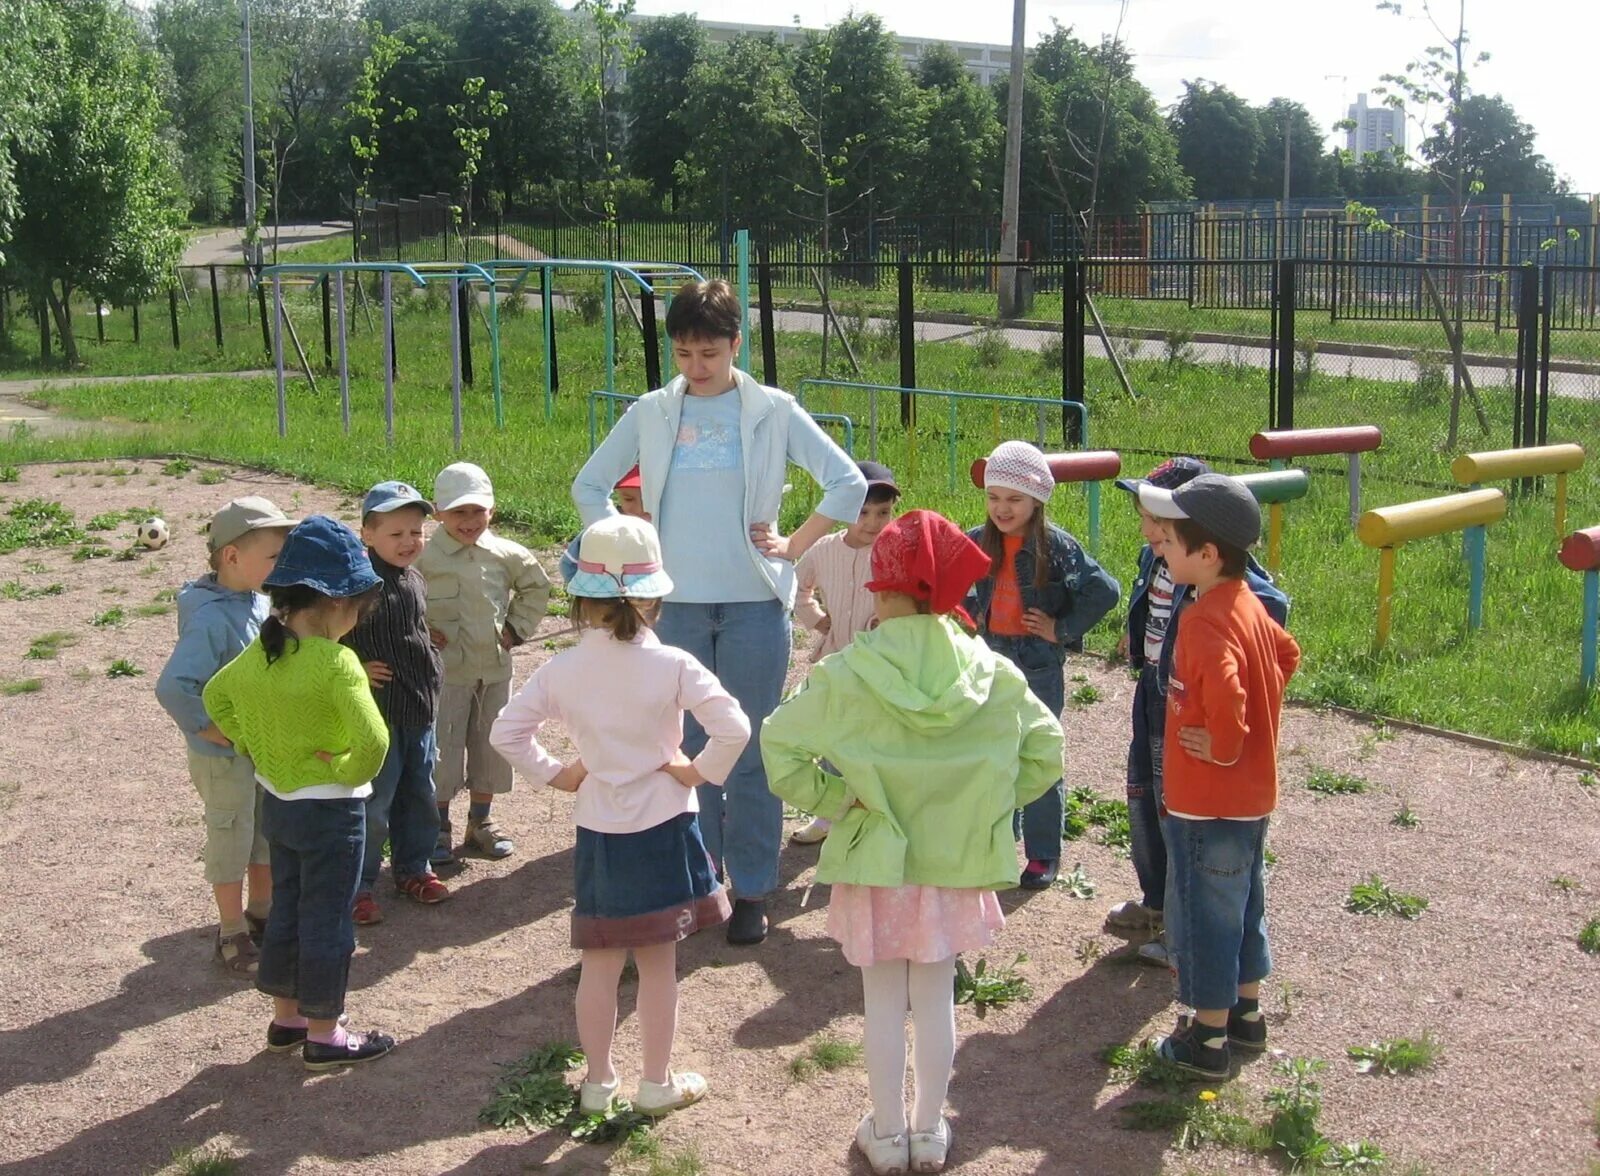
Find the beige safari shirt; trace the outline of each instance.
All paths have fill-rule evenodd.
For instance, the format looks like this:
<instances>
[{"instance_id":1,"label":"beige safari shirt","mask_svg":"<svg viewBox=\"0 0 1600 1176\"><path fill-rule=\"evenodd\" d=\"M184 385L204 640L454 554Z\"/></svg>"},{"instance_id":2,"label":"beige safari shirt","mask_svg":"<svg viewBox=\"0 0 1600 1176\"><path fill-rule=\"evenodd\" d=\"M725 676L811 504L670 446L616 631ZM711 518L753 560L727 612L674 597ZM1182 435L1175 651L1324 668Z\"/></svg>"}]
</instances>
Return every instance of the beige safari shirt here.
<instances>
[{"instance_id":1,"label":"beige safari shirt","mask_svg":"<svg viewBox=\"0 0 1600 1176\"><path fill-rule=\"evenodd\" d=\"M551 586L547 575L531 551L486 529L475 545L463 546L439 526L432 534L415 565L427 583L426 621L430 628L442 634L447 641L441 650L445 685L461 686L510 680L512 669L511 653L502 647L499 636L508 623L518 644L531 639L547 610Z\"/></svg>"}]
</instances>

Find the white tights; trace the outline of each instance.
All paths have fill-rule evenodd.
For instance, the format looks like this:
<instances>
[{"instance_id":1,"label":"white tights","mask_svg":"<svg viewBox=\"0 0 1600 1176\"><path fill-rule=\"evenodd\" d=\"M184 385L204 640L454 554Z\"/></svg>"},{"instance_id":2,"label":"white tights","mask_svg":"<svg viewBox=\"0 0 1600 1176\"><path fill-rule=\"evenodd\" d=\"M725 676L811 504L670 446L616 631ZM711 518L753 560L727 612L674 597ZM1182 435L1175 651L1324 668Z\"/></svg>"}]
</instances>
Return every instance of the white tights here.
<instances>
[{"instance_id":1,"label":"white tights","mask_svg":"<svg viewBox=\"0 0 1600 1176\"><path fill-rule=\"evenodd\" d=\"M874 1131L881 1138L908 1130L904 1092L906 1060L905 1014L909 1006L915 1031L912 1061L915 1083L910 1130L927 1132L936 1129L944 1107L955 1055L954 989L955 957L932 963L915 963L902 960L887 961L862 968L865 1014L864 1052L874 1110Z\"/></svg>"},{"instance_id":2,"label":"white tights","mask_svg":"<svg viewBox=\"0 0 1600 1176\"><path fill-rule=\"evenodd\" d=\"M584 949L575 1009L580 1042L588 1063L587 1081L609 1084L616 1076L612 1061L612 1046L617 1018L619 981L628 956L628 949ZM636 1008L639 1024L644 1078L657 1083L667 1083L677 1012L676 942L633 949L639 981Z\"/></svg>"}]
</instances>

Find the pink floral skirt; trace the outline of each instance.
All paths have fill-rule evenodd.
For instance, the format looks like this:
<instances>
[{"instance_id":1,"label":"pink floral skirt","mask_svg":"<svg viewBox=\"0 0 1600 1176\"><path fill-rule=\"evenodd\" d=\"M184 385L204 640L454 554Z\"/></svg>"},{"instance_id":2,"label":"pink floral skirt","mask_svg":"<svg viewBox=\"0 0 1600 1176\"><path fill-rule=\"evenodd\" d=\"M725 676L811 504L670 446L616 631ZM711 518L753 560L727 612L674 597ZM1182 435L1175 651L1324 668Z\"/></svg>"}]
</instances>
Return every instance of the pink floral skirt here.
<instances>
[{"instance_id":1,"label":"pink floral skirt","mask_svg":"<svg viewBox=\"0 0 1600 1176\"><path fill-rule=\"evenodd\" d=\"M827 932L840 943L844 956L852 966L863 967L890 960L933 963L992 943L995 932L1004 927L1005 919L995 891L984 889L958 889L921 885L888 887L836 884L831 888Z\"/></svg>"}]
</instances>

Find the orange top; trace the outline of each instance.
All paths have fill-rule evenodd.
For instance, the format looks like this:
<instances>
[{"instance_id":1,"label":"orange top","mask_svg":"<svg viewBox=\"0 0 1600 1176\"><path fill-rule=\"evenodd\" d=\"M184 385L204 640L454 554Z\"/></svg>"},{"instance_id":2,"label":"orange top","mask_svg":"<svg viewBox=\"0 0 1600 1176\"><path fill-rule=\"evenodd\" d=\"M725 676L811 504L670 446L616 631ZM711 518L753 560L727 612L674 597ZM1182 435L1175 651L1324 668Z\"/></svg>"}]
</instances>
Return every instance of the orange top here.
<instances>
[{"instance_id":1,"label":"orange top","mask_svg":"<svg viewBox=\"0 0 1600 1176\"><path fill-rule=\"evenodd\" d=\"M1163 803L1172 812L1201 817L1259 818L1268 815L1276 807L1278 782L1275 754L1284 686L1299 664L1300 650L1294 639L1269 616L1244 580L1225 580L1211 588L1180 614L1166 713ZM1178 732L1185 727L1204 727L1210 734L1213 763L1201 762L1182 748Z\"/></svg>"},{"instance_id":2,"label":"orange top","mask_svg":"<svg viewBox=\"0 0 1600 1176\"><path fill-rule=\"evenodd\" d=\"M1003 553L994 574L995 582L986 624L987 632L1005 636L1023 636L1028 632L1023 624L1023 608L1021 595L1015 572L1015 558L1022 548L1023 536L1003 535Z\"/></svg>"}]
</instances>

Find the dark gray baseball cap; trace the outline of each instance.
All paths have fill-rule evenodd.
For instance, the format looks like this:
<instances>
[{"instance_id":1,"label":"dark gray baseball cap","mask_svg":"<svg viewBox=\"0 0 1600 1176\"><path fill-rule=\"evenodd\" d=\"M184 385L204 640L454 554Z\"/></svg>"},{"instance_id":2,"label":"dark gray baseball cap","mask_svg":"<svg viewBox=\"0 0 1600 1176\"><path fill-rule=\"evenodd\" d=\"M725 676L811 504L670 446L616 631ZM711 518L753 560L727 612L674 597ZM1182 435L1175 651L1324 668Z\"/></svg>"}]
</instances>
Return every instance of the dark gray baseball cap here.
<instances>
[{"instance_id":1,"label":"dark gray baseball cap","mask_svg":"<svg viewBox=\"0 0 1600 1176\"><path fill-rule=\"evenodd\" d=\"M1165 519L1191 519L1219 540L1246 550L1259 539L1261 524L1260 506L1249 489L1235 478L1216 473L1204 473L1174 489L1166 489L1147 483L1139 487L1139 502L1153 517Z\"/></svg>"}]
</instances>

